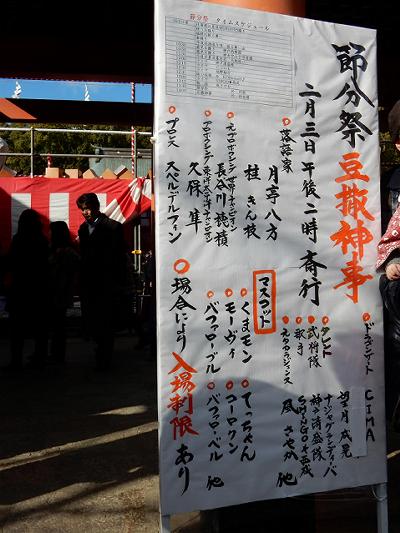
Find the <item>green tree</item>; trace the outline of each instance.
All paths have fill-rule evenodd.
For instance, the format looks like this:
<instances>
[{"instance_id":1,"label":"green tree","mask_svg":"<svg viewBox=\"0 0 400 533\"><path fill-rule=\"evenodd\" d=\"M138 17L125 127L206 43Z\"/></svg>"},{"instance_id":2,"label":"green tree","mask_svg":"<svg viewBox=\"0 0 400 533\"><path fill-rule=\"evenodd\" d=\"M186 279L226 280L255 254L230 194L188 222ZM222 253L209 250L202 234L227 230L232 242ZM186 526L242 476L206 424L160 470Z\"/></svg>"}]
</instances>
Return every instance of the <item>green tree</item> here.
<instances>
[{"instance_id":1,"label":"green tree","mask_svg":"<svg viewBox=\"0 0 400 533\"><path fill-rule=\"evenodd\" d=\"M38 154L77 154L71 157L53 157L53 166L64 168L78 168L83 172L89 168L89 158L79 157L79 154L95 154L96 146L120 148L129 148L131 144L131 134L123 135L110 135L99 133L85 133L80 130L128 131L126 126L93 125L75 126L61 124L34 124L34 175L43 175L47 166L47 158ZM1 131L0 136L8 143L10 152L31 154L31 131L14 131ZM8 156L6 165L16 171L17 175L30 176L30 156ZM142 136L138 135L137 140L137 148L151 148L149 136ZM54 129L68 129L68 132L46 132L36 131L37 128ZM150 127L136 127L137 131L151 131ZM27 127L23 124L15 124L14 127ZM6 127L5 123L0 125Z\"/></svg>"},{"instance_id":2,"label":"green tree","mask_svg":"<svg viewBox=\"0 0 400 533\"><path fill-rule=\"evenodd\" d=\"M395 146L391 140L389 132L385 132L380 134L381 160L381 169L382 173L396 165L400 165L400 153Z\"/></svg>"}]
</instances>

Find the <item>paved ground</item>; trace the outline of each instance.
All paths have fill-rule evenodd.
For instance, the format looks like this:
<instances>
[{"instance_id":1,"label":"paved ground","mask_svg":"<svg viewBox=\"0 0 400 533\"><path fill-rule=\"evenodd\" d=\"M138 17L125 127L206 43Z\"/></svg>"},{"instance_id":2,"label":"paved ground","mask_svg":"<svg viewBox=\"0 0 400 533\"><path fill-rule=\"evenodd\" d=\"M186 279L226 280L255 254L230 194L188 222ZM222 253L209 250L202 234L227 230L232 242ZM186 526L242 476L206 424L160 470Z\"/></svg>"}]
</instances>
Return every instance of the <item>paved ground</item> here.
<instances>
[{"instance_id":1,"label":"paved ground","mask_svg":"<svg viewBox=\"0 0 400 533\"><path fill-rule=\"evenodd\" d=\"M1 376L1 415L0 530L6 532L64 532L93 531L128 532L135 531L154 533L158 527L158 479L155 362L146 354L134 350L135 338L125 334L117 339L115 370L107 375L93 373L92 345L75 337L69 340L67 363L64 368L50 367L41 372L25 371L22 376Z\"/></svg>"},{"instance_id":2,"label":"paved ground","mask_svg":"<svg viewBox=\"0 0 400 533\"><path fill-rule=\"evenodd\" d=\"M148 350L137 350L137 338L127 331L117 337L114 371L106 375L95 374L91 343L83 341L72 328L68 346L67 364L63 367L49 367L40 372L26 371L21 375L0 374L0 532L5 533L98 533L155 533L159 532L156 382L155 356ZM376 504L369 487L282 501L262 502L222 509L213 513L192 513L171 517L171 530L175 533L259 533L376 533ZM389 491L390 533L400 533L400 454L389 460ZM4 330L0 330L0 366L7 362L8 348ZM389 433L389 451L400 449L400 434Z\"/></svg>"}]
</instances>

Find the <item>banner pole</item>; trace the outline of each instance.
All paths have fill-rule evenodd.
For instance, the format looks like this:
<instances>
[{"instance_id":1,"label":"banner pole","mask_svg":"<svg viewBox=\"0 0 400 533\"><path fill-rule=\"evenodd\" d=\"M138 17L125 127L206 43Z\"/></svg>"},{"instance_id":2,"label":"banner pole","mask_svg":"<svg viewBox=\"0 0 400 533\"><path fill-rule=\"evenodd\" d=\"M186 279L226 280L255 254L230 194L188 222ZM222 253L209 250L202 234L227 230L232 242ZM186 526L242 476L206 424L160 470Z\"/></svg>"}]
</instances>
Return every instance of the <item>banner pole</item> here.
<instances>
[{"instance_id":1,"label":"banner pole","mask_svg":"<svg viewBox=\"0 0 400 533\"><path fill-rule=\"evenodd\" d=\"M160 514L160 533L171 533L170 524L170 515L164 515Z\"/></svg>"},{"instance_id":2,"label":"banner pole","mask_svg":"<svg viewBox=\"0 0 400 533\"><path fill-rule=\"evenodd\" d=\"M136 131L134 126L132 124L131 129L131 168L132 178L134 179L136 176ZM133 81L131 84L131 103L134 104L135 102L135 84Z\"/></svg>"},{"instance_id":3,"label":"banner pole","mask_svg":"<svg viewBox=\"0 0 400 533\"><path fill-rule=\"evenodd\" d=\"M387 483L381 483L377 485L376 484L374 493L377 501L377 533L389 533L388 524L388 514L387 491Z\"/></svg>"},{"instance_id":4,"label":"banner pole","mask_svg":"<svg viewBox=\"0 0 400 533\"><path fill-rule=\"evenodd\" d=\"M35 136L35 132L34 127L31 127L30 130L30 142L31 146L30 161L30 177L33 178L34 176L34 152L35 152L34 148Z\"/></svg>"}]
</instances>

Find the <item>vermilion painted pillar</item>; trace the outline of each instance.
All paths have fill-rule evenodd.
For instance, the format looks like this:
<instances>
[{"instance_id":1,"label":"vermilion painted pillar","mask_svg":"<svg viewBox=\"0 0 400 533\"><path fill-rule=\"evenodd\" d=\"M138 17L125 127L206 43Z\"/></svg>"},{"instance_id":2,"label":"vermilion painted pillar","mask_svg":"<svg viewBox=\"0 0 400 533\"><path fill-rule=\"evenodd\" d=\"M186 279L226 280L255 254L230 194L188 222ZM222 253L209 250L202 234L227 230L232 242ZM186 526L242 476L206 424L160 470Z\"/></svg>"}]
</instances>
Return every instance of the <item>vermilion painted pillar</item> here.
<instances>
[{"instance_id":1,"label":"vermilion painted pillar","mask_svg":"<svg viewBox=\"0 0 400 533\"><path fill-rule=\"evenodd\" d=\"M305 17L305 0L202 0L208 2L228 5L236 7L240 7L277 13L302 17Z\"/></svg>"}]
</instances>

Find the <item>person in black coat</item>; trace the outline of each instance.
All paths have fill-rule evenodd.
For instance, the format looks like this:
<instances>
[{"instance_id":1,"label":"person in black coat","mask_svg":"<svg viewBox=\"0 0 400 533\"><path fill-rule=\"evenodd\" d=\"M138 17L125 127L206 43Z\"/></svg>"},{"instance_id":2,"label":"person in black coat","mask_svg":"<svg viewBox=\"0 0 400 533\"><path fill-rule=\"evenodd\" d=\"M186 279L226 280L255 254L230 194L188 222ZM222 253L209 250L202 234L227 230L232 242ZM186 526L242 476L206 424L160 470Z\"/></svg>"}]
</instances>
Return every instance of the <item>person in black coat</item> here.
<instances>
[{"instance_id":1,"label":"person in black coat","mask_svg":"<svg viewBox=\"0 0 400 533\"><path fill-rule=\"evenodd\" d=\"M113 352L115 332L119 325L124 307L124 294L126 283L126 245L124 240L122 224L111 219L101 212L98 198L95 193L87 193L80 196L76 203L86 221L80 225L78 232L81 261L80 290L83 323L85 332L92 337L96 344L96 361L98 370L109 370Z\"/></svg>"},{"instance_id":2,"label":"person in black coat","mask_svg":"<svg viewBox=\"0 0 400 533\"><path fill-rule=\"evenodd\" d=\"M44 366L47 355L48 331L48 283L49 267L48 263L49 249L48 241L42 230L42 223L38 212L32 209L24 209L19 218L17 231L12 240L9 252L6 258L6 269L10 280L7 295L7 305L10 321L10 340L11 360L7 370L19 371L23 365L23 355L25 340L32 337L34 341L34 349L29 366L39 368Z\"/></svg>"},{"instance_id":3,"label":"person in black coat","mask_svg":"<svg viewBox=\"0 0 400 533\"><path fill-rule=\"evenodd\" d=\"M395 166L382 176L382 227L384 234L378 245L378 257L376 265L378 272L382 272L379 286L384 306L384 330L385 372L386 410L387 418L392 421L394 429L400 431L400 241L398 237L400 233L400 166ZM400 100L398 100L389 112L388 121L391 139L396 149L400 151Z\"/></svg>"}]
</instances>

